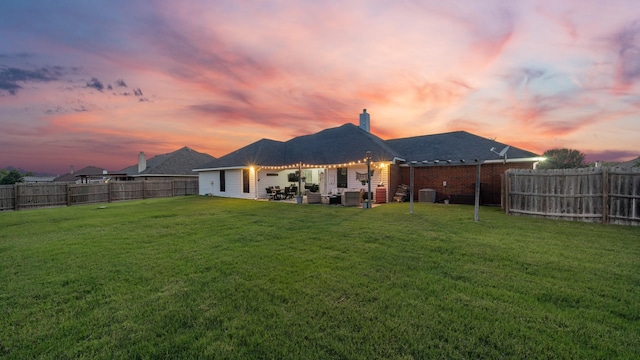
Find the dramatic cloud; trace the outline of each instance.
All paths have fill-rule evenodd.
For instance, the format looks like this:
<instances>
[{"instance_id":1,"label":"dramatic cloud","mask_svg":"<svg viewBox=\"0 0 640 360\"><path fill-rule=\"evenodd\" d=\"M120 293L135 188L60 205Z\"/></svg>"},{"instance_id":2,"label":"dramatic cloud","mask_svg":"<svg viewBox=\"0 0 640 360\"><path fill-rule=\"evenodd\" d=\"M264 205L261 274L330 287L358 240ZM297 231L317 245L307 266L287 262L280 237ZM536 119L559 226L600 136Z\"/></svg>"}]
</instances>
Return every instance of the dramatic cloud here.
<instances>
[{"instance_id":1,"label":"dramatic cloud","mask_svg":"<svg viewBox=\"0 0 640 360\"><path fill-rule=\"evenodd\" d=\"M17 83L38 82L47 82L57 80L61 75L62 71L62 67L43 68L32 70L0 66L0 92L3 90L8 92L10 94L15 95L22 87Z\"/></svg>"},{"instance_id":2,"label":"dramatic cloud","mask_svg":"<svg viewBox=\"0 0 640 360\"><path fill-rule=\"evenodd\" d=\"M617 53L618 57L617 62L617 79L620 86L627 88L640 79L640 21L636 21L626 26L614 35L611 41L613 48Z\"/></svg>"},{"instance_id":3,"label":"dramatic cloud","mask_svg":"<svg viewBox=\"0 0 640 360\"><path fill-rule=\"evenodd\" d=\"M134 96L139 98L139 101L143 102L144 101L149 101L149 99L142 97L143 95L142 90L138 88L139 89L133 89L133 93L127 92L117 93L113 93L113 95L120 96L126 96L124 97L130 96Z\"/></svg>"},{"instance_id":4,"label":"dramatic cloud","mask_svg":"<svg viewBox=\"0 0 640 360\"><path fill-rule=\"evenodd\" d=\"M96 78L94 76L88 83L87 81L86 87L95 89L101 92L103 91L104 87L103 83Z\"/></svg>"},{"instance_id":5,"label":"dramatic cloud","mask_svg":"<svg viewBox=\"0 0 640 360\"><path fill-rule=\"evenodd\" d=\"M218 157L261 138L284 140L350 122L356 124L363 107L371 114L371 132L386 139L458 130L464 130L539 153L553 147L570 147L611 160L640 153L637 140L640 104L640 21L635 0L610 0L605 7L595 2L537 0L380 1L271 2L267 5L227 0L196 2L156 1L150 4L134 2L55 2L36 0L0 2L0 127L14 130L0 134L0 150L11 163L35 170L56 166L66 170L73 157L90 152L106 152L93 158L115 164L127 153L135 159L110 168L117 169L136 161L135 154L142 150L149 154L169 152L186 145ZM108 144L115 144L119 153L111 155ZM110 166L92 161L81 165ZM45 163L38 153L48 154Z\"/></svg>"}]
</instances>

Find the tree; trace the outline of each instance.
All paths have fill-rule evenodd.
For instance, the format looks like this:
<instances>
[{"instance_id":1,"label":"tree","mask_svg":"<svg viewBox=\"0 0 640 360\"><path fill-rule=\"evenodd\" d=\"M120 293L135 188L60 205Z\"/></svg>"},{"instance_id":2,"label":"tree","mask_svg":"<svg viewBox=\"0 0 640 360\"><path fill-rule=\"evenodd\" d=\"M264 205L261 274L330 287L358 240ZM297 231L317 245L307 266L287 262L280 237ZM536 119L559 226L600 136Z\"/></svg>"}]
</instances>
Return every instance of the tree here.
<instances>
[{"instance_id":1,"label":"tree","mask_svg":"<svg viewBox=\"0 0 640 360\"><path fill-rule=\"evenodd\" d=\"M22 182L24 182L24 178L22 174L19 174L21 173L14 169L7 172L0 179L0 185L8 185L17 183Z\"/></svg>"},{"instance_id":2,"label":"tree","mask_svg":"<svg viewBox=\"0 0 640 360\"><path fill-rule=\"evenodd\" d=\"M561 149L551 149L544 152L542 156L547 159L539 164L538 168L545 169L560 169L577 168L586 167L585 158L584 154L577 150L563 148Z\"/></svg>"}]
</instances>

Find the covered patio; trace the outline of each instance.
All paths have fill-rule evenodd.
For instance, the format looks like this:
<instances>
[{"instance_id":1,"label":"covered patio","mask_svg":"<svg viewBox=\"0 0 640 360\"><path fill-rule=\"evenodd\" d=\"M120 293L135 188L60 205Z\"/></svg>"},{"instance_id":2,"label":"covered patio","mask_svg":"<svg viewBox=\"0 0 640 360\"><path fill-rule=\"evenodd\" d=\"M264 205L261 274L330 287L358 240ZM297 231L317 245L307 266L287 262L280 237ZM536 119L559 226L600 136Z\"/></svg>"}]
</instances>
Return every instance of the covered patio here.
<instances>
[{"instance_id":1,"label":"covered patio","mask_svg":"<svg viewBox=\"0 0 640 360\"><path fill-rule=\"evenodd\" d=\"M314 204L339 204L349 206L360 206L363 199L367 200L367 192L371 186L372 197L372 203L387 203L389 180L389 161L370 161L367 165L367 157L358 160L337 164L310 164L302 163L286 165L268 166L253 165L255 172L254 180L255 198L263 200L285 201ZM367 168L369 168L369 176L367 176Z\"/></svg>"}]
</instances>

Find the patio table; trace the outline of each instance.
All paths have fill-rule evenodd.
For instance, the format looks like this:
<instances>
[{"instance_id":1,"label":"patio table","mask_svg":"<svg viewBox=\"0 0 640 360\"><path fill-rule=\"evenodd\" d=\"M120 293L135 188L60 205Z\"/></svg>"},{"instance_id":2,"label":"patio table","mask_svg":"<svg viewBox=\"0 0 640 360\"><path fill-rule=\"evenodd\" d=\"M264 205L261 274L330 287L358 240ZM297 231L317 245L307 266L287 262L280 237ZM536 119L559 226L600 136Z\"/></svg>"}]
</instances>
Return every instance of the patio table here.
<instances>
[{"instance_id":1,"label":"patio table","mask_svg":"<svg viewBox=\"0 0 640 360\"><path fill-rule=\"evenodd\" d=\"M272 191L274 200L282 200L285 193L283 189L273 189Z\"/></svg>"}]
</instances>

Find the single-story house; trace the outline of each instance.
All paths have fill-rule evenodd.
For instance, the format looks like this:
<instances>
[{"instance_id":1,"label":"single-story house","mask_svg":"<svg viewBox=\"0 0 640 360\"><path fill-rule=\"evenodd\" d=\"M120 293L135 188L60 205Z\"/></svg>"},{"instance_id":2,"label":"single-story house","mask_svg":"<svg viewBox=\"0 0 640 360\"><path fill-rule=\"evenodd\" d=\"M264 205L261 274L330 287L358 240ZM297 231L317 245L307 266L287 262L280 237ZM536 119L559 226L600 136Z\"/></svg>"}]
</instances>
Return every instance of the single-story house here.
<instances>
[{"instance_id":1,"label":"single-story house","mask_svg":"<svg viewBox=\"0 0 640 360\"><path fill-rule=\"evenodd\" d=\"M24 176L24 182L27 183L49 183L54 182L54 181L56 177L54 176Z\"/></svg>"},{"instance_id":2,"label":"single-story house","mask_svg":"<svg viewBox=\"0 0 640 360\"><path fill-rule=\"evenodd\" d=\"M126 175L117 180L166 180L193 179L199 176L193 172L194 168L205 163L209 163L217 158L208 154L198 152L186 146L171 153L157 155L147 160L144 152L138 153L138 163L127 167L118 172Z\"/></svg>"},{"instance_id":3,"label":"single-story house","mask_svg":"<svg viewBox=\"0 0 640 360\"><path fill-rule=\"evenodd\" d=\"M638 157L632 160L615 165L617 167L627 168L640 167L640 157Z\"/></svg>"},{"instance_id":4,"label":"single-story house","mask_svg":"<svg viewBox=\"0 0 640 360\"><path fill-rule=\"evenodd\" d=\"M70 172L57 177L52 181L56 182L75 183L79 184L84 183L99 183L109 181L110 177L109 172L105 169L100 167L94 166L88 166L84 167L79 170L74 170L74 166L70 166Z\"/></svg>"},{"instance_id":5,"label":"single-story house","mask_svg":"<svg viewBox=\"0 0 640 360\"><path fill-rule=\"evenodd\" d=\"M252 199L265 199L269 197L268 188L277 186L282 188L300 184L308 189L316 189L323 197L338 193L368 191L367 168L371 171L371 187L377 202L387 202L393 200L398 186L411 184L410 169L414 169L414 195L417 199L418 189L429 188L435 190L437 202L447 199L454 195L473 195L477 164L482 164L482 199L485 204L500 203L500 177L508 167L532 168L540 159L536 154L462 131L398 139L384 140L369 132L369 115L365 110L360 116L360 127L350 123L313 134L296 137L285 142L266 139L262 139L194 169L199 175L199 194L204 195Z\"/></svg>"}]
</instances>

